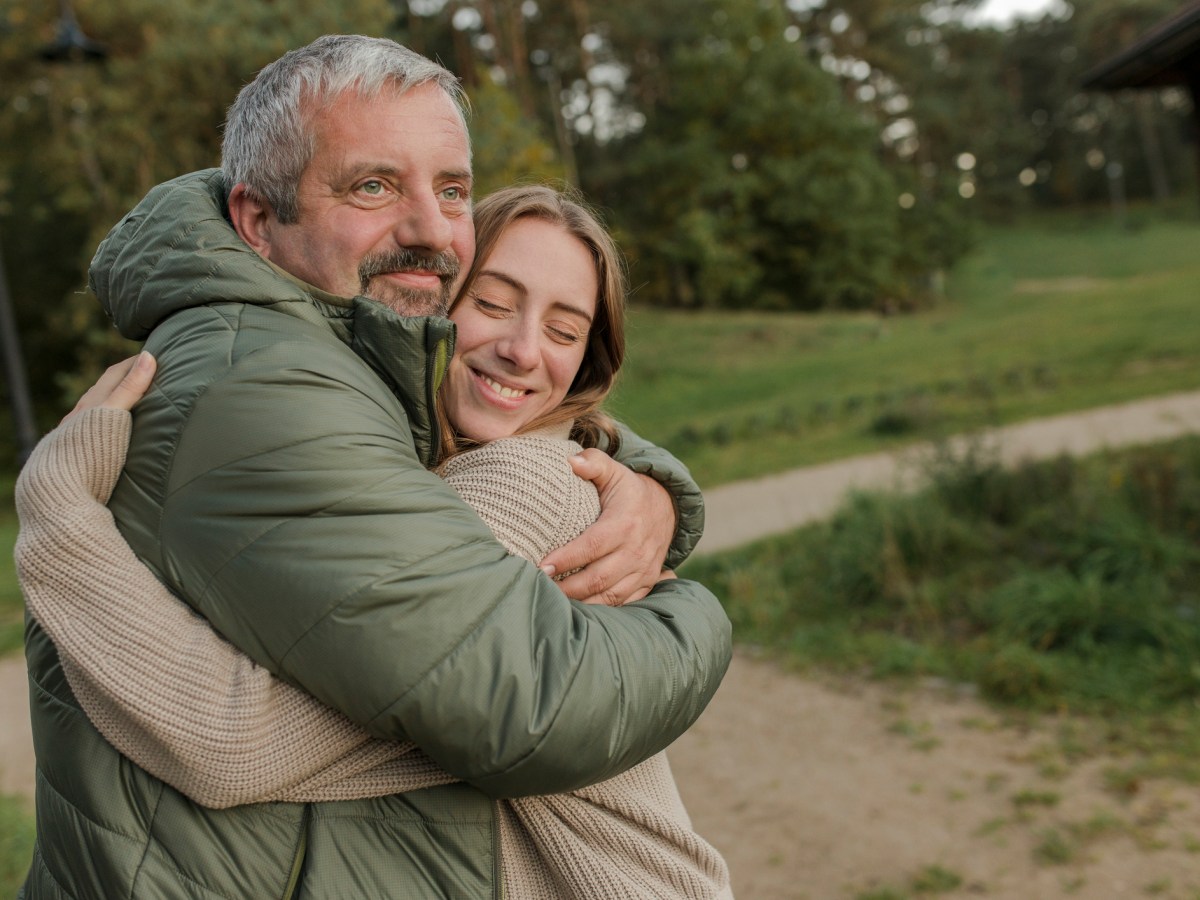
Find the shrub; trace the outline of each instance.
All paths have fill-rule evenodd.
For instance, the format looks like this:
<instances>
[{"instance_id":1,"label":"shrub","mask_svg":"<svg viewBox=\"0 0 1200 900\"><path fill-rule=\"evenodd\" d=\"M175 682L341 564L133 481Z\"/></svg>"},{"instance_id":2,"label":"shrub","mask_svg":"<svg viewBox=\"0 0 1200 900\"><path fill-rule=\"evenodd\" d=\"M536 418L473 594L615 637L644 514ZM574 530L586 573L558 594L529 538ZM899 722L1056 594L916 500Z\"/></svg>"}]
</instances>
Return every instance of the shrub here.
<instances>
[{"instance_id":1,"label":"shrub","mask_svg":"<svg viewBox=\"0 0 1200 900\"><path fill-rule=\"evenodd\" d=\"M1005 470L979 449L937 461L929 488L917 495L856 494L830 521L732 553L691 563L686 570L725 597L739 637L782 648L797 659L890 675L928 673L975 681L991 698L1037 708L1155 713L1186 708L1200 696L1200 516L1200 439L1158 448L1079 461L1066 458Z\"/></svg>"}]
</instances>

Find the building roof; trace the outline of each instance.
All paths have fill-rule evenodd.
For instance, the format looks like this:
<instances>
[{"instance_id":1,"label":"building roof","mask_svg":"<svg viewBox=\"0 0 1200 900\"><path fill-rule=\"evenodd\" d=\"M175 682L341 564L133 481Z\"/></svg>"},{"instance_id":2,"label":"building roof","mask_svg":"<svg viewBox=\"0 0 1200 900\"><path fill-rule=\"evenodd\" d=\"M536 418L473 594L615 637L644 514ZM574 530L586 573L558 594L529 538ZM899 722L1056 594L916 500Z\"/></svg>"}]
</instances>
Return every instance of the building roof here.
<instances>
[{"instance_id":1,"label":"building roof","mask_svg":"<svg viewBox=\"0 0 1200 900\"><path fill-rule=\"evenodd\" d=\"M1126 88L1157 87L1194 83L1200 76L1200 0L1190 0L1180 12L1157 24L1128 47L1088 71L1083 78L1083 86L1088 89L1111 90Z\"/></svg>"}]
</instances>

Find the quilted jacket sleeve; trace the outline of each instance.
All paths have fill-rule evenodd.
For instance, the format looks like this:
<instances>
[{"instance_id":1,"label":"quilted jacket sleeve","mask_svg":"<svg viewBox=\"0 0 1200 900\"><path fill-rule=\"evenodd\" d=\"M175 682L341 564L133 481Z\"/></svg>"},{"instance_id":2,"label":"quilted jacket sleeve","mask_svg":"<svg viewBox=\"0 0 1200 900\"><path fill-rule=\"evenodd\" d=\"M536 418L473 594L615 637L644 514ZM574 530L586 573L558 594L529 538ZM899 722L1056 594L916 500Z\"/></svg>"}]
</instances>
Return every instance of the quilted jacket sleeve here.
<instances>
[{"instance_id":1,"label":"quilted jacket sleeve","mask_svg":"<svg viewBox=\"0 0 1200 900\"><path fill-rule=\"evenodd\" d=\"M700 585L683 580L664 582L631 610L573 604L536 568L505 553L479 518L416 458L404 413L360 362L338 348L277 342L237 358L193 398L172 395L171 374L188 368L184 361L163 364L164 381L139 411L123 492L127 503L138 503L139 480L169 480L156 532L125 531L143 557L157 556L158 573L226 637L264 667L301 687L381 738L413 740L447 771L496 797L564 791L610 777L661 750L693 723L718 687L731 655L729 622L716 599ZM171 419L185 402L189 409L172 454L162 452Z\"/></svg>"},{"instance_id":2,"label":"quilted jacket sleeve","mask_svg":"<svg viewBox=\"0 0 1200 900\"><path fill-rule=\"evenodd\" d=\"M654 445L637 435L625 426L621 425L621 441L616 458L636 472L648 475L658 481L670 494L674 503L677 517L677 531L665 561L667 569L676 569L685 561L703 535L704 521L704 503L700 489L684 464L667 451Z\"/></svg>"}]
</instances>

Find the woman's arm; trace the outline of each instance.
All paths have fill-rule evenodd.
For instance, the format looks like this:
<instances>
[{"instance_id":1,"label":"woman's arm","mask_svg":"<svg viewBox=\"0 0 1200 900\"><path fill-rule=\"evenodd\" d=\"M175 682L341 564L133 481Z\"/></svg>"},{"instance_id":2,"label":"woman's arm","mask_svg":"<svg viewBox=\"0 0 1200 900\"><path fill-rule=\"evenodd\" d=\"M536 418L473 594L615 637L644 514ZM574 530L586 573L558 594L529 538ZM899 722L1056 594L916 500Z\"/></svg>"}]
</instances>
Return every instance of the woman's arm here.
<instances>
[{"instance_id":1,"label":"woman's arm","mask_svg":"<svg viewBox=\"0 0 1200 900\"><path fill-rule=\"evenodd\" d=\"M16 549L18 569L31 611L54 641L73 691L96 728L127 757L203 805L217 808L267 800L328 800L385 795L454 781L411 745L378 740L309 695L277 679L216 634L208 623L167 591L126 545L104 503L119 477L129 439L130 416L127 411L143 390L125 382L110 396L115 366L97 388L112 408L85 409L97 398L85 399L63 425L39 444L17 483L17 503L22 525ZM595 489L573 475L565 459L579 448L562 441L530 438L490 445L450 461L444 474L513 552L531 560L577 535L600 511Z\"/></svg>"},{"instance_id":2,"label":"woman's arm","mask_svg":"<svg viewBox=\"0 0 1200 900\"><path fill-rule=\"evenodd\" d=\"M19 477L15 497L22 524L14 555L30 611L56 643L70 687L99 731L126 756L201 804L216 808L269 799L323 800L388 794L453 781L410 745L378 740L303 692L275 678L223 639L201 618L171 594L131 552L103 504L119 477L129 437L130 415L119 408L100 408L72 417L39 444Z\"/></svg>"}]
</instances>

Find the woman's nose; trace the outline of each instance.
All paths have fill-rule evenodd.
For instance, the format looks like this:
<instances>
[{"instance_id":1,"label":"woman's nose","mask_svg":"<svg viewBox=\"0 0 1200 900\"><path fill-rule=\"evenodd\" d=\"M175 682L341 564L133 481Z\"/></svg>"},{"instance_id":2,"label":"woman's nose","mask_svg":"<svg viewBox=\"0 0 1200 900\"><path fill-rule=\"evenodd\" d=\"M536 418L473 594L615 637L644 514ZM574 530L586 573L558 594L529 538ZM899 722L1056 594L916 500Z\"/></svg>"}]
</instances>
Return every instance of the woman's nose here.
<instances>
[{"instance_id":1,"label":"woman's nose","mask_svg":"<svg viewBox=\"0 0 1200 900\"><path fill-rule=\"evenodd\" d=\"M509 361L520 370L530 370L536 366L538 358L538 344L536 330L524 323L513 323L512 328L498 344L498 349L502 357Z\"/></svg>"}]
</instances>

